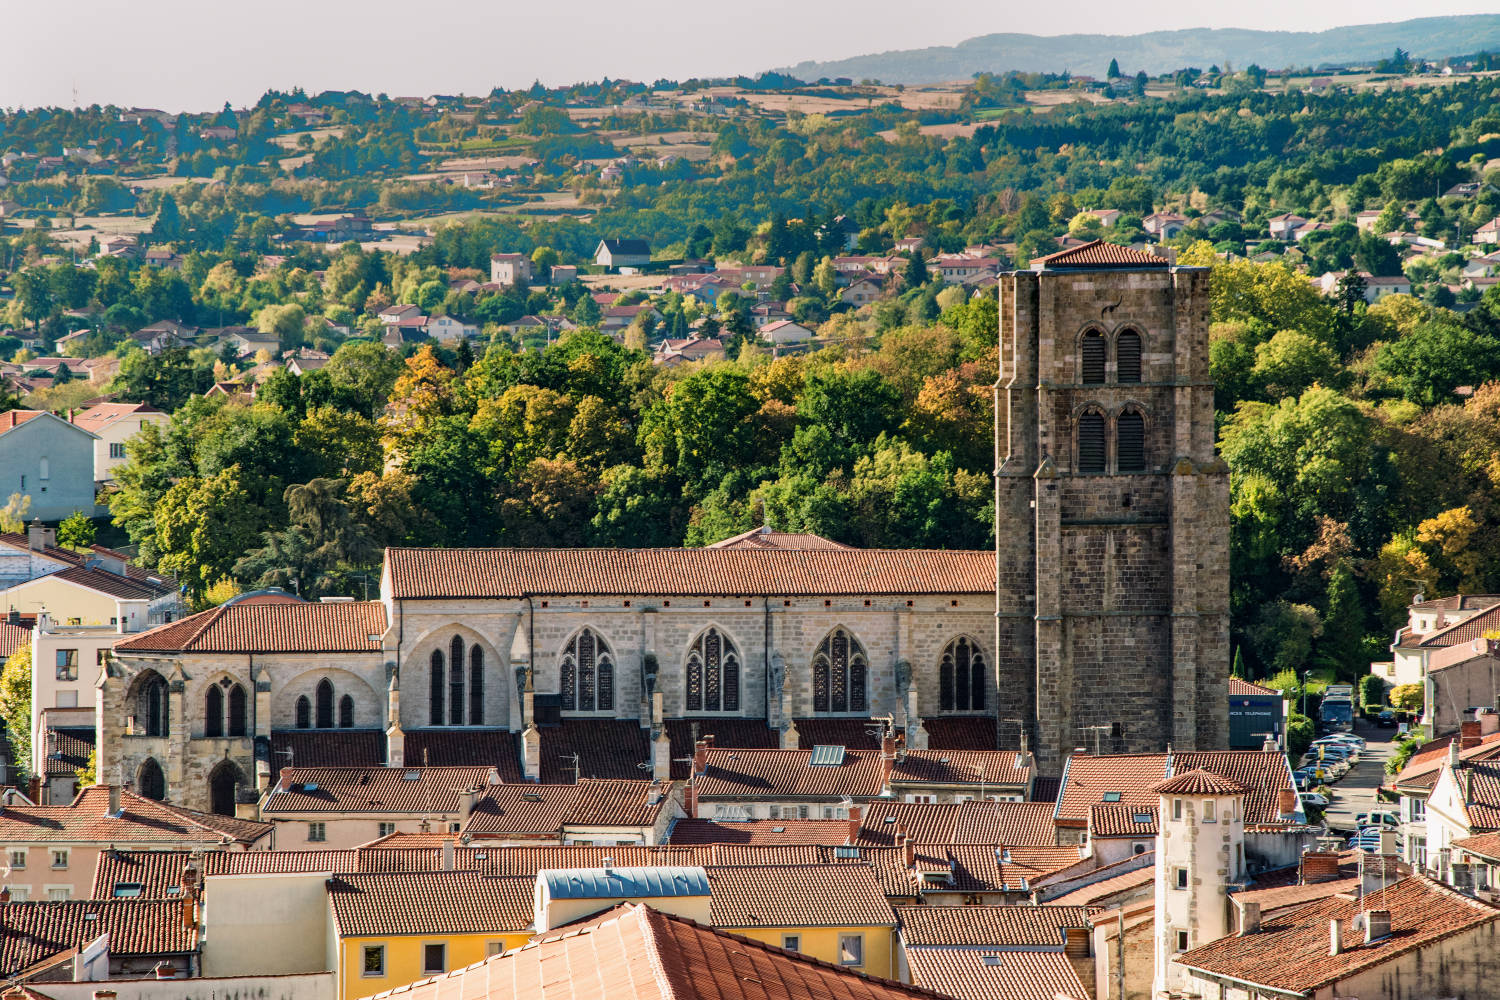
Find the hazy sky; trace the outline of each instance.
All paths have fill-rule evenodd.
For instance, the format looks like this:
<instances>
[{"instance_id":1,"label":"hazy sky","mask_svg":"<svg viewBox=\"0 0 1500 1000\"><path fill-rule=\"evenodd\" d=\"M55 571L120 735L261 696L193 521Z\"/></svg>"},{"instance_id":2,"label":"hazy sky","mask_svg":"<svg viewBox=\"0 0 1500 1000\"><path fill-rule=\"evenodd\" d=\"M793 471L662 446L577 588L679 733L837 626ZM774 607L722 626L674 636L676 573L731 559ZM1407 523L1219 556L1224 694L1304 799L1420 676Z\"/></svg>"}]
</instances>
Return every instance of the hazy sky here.
<instances>
[{"instance_id":1,"label":"hazy sky","mask_svg":"<svg viewBox=\"0 0 1500 1000\"><path fill-rule=\"evenodd\" d=\"M75 85L80 102L197 110L250 103L268 88L355 89L399 95L488 92L491 87L566 83L610 77L642 80L747 74L808 59L827 60L893 49L952 44L982 34L1010 31L1053 35L1076 32L1128 34L1152 30L1203 27L1309 30L1443 14L1496 12L1496 0L1272 0L1190 3L1174 0L1072 0L1063 4L990 0L747 0L726 3L677 0L481 0L462 3L328 0L75 0L66 4L36 0L3 0L5 55L0 60L0 106L72 105Z\"/></svg>"}]
</instances>

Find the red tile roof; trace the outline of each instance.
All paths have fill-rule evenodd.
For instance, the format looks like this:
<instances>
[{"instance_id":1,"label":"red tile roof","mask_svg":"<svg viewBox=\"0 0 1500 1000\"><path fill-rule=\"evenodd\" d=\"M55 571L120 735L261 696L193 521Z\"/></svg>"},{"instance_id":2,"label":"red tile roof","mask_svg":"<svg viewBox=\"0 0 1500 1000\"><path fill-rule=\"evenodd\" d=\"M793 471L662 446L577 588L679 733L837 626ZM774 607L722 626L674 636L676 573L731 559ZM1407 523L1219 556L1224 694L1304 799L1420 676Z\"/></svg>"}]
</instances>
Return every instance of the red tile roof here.
<instances>
[{"instance_id":1,"label":"red tile roof","mask_svg":"<svg viewBox=\"0 0 1500 1000\"><path fill-rule=\"evenodd\" d=\"M45 411L17 409L0 412L0 435L43 415Z\"/></svg>"},{"instance_id":2,"label":"red tile roof","mask_svg":"<svg viewBox=\"0 0 1500 1000\"><path fill-rule=\"evenodd\" d=\"M695 779L695 794L699 801L718 799L755 800L795 798L836 801L846 797L867 800L879 795L883 787L881 754L877 751L845 751L840 765L814 765L810 763L812 751L794 750L745 750L715 749L708 751L705 772Z\"/></svg>"},{"instance_id":3,"label":"red tile roof","mask_svg":"<svg viewBox=\"0 0 1500 1000\"><path fill-rule=\"evenodd\" d=\"M848 549L853 547L810 533L796 533L772 531L769 527L761 527L715 542L705 547L711 549L744 548L806 550L811 549L823 549L827 550Z\"/></svg>"},{"instance_id":4,"label":"red tile roof","mask_svg":"<svg viewBox=\"0 0 1500 1000\"><path fill-rule=\"evenodd\" d=\"M989 551L939 550L798 550L743 548L695 549L431 549L388 548L385 559L385 573L396 599L459 597L516 598L528 595L599 595L666 596L976 594L993 592L996 555Z\"/></svg>"},{"instance_id":5,"label":"red tile roof","mask_svg":"<svg viewBox=\"0 0 1500 1000\"><path fill-rule=\"evenodd\" d=\"M313 602L290 604L227 604L163 625L115 645L116 653L147 652L219 652L236 653L267 652L319 653L334 652L379 652L386 627L385 606L379 602Z\"/></svg>"},{"instance_id":6,"label":"red tile roof","mask_svg":"<svg viewBox=\"0 0 1500 1000\"><path fill-rule=\"evenodd\" d=\"M167 579L158 577L149 579L128 575L121 575L95 567L72 566L40 579L65 581L113 597L129 600L153 600L173 593L176 589L176 584Z\"/></svg>"},{"instance_id":7,"label":"red tile roof","mask_svg":"<svg viewBox=\"0 0 1500 1000\"><path fill-rule=\"evenodd\" d=\"M936 751L991 751L1001 749L998 745L995 719L978 716L933 716L923 720L923 728L928 732L928 749Z\"/></svg>"},{"instance_id":8,"label":"red tile roof","mask_svg":"<svg viewBox=\"0 0 1500 1000\"><path fill-rule=\"evenodd\" d=\"M164 412L146 403L102 403L73 414L71 423L95 433L125 417L135 414Z\"/></svg>"},{"instance_id":9,"label":"red tile roof","mask_svg":"<svg viewBox=\"0 0 1500 1000\"><path fill-rule=\"evenodd\" d=\"M875 801L865 807L858 843L873 846L894 846L899 828L905 826L909 836L919 843L985 843L1012 846L1055 846L1057 842L1051 804L1026 802L901 803Z\"/></svg>"},{"instance_id":10,"label":"red tile roof","mask_svg":"<svg viewBox=\"0 0 1500 1000\"><path fill-rule=\"evenodd\" d=\"M8 977L36 963L70 949L80 947L107 933L111 957L180 955L194 951L197 946L197 924L183 921L181 902L146 900L72 900L52 902L9 902L0 905L0 977Z\"/></svg>"},{"instance_id":11,"label":"red tile roof","mask_svg":"<svg viewBox=\"0 0 1500 1000\"><path fill-rule=\"evenodd\" d=\"M1455 734L1419 746L1400 773L1390 781L1392 785L1403 790L1418 791L1431 788L1436 781L1441 768L1448 760L1448 744L1459 736ZM1464 763L1486 761L1500 756L1500 731L1482 737L1480 743L1460 751L1460 760Z\"/></svg>"},{"instance_id":12,"label":"red tile roof","mask_svg":"<svg viewBox=\"0 0 1500 1000\"><path fill-rule=\"evenodd\" d=\"M451 973L380 994L402 1000L437 1000L460 996L470 1000L592 1000L603 997L629 997L633 1000L786 1000L791 997L824 1000L891 1000L918 997L946 1000L945 996L916 987L868 976L663 913L643 904L624 904L592 919L534 939L522 948Z\"/></svg>"},{"instance_id":13,"label":"red tile roof","mask_svg":"<svg viewBox=\"0 0 1500 1000\"><path fill-rule=\"evenodd\" d=\"M1073 906L1093 906L1117 894L1124 893L1152 885L1155 879L1154 865L1150 863L1153 851L1141 857L1146 863L1141 867L1087 884L1050 900L1048 905Z\"/></svg>"},{"instance_id":14,"label":"red tile roof","mask_svg":"<svg viewBox=\"0 0 1500 1000\"><path fill-rule=\"evenodd\" d=\"M78 770L87 766L89 757L95 749L96 733L94 729L79 727L48 728L43 735L46 741L43 773L48 776L74 775Z\"/></svg>"},{"instance_id":15,"label":"red tile roof","mask_svg":"<svg viewBox=\"0 0 1500 1000\"><path fill-rule=\"evenodd\" d=\"M433 935L519 931L530 928L534 918L534 877L490 877L471 871L425 871L338 875L328 883L328 893L338 934L347 937L373 937L397 935Z\"/></svg>"},{"instance_id":16,"label":"red tile roof","mask_svg":"<svg viewBox=\"0 0 1500 1000\"><path fill-rule=\"evenodd\" d=\"M1211 751L1168 754L1129 754L1096 756L1077 752L1069 757L1055 815L1059 826L1085 827L1089 808L1097 803L1147 807L1157 805L1158 793L1152 789L1172 775L1202 769L1245 788L1244 822L1247 826L1274 825L1280 822L1278 797L1281 790L1294 788L1285 755L1266 751Z\"/></svg>"},{"instance_id":17,"label":"red tile roof","mask_svg":"<svg viewBox=\"0 0 1500 1000\"><path fill-rule=\"evenodd\" d=\"M482 794L498 783L498 776L492 769L483 767L342 768L297 766L282 769L276 783L262 805L262 814L269 815L296 813L455 814L459 812L459 791L468 788L478 788Z\"/></svg>"},{"instance_id":18,"label":"red tile roof","mask_svg":"<svg viewBox=\"0 0 1500 1000\"><path fill-rule=\"evenodd\" d=\"M1088 928L1088 908L1083 906L1043 906L987 905L957 907L935 906L900 906L895 911L900 924L902 940L908 946L961 946L1060 947L1066 942L1065 928Z\"/></svg>"},{"instance_id":19,"label":"red tile roof","mask_svg":"<svg viewBox=\"0 0 1500 1000\"><path fill-rule=\"evenodd\" d=\"M1485 859L1495 861L1500 861L1500 832L1495 832L1457 839L1452 842L1452 846Z\"/></svg>"},{"instance_id":20,"label":"red tile roof","mask_svg":"<svg viewBox=\"0 0 1500 1000\"><path fill-rule=\"evenodd\" d=\"M711 887L710 920L715 927L735 929L823 926L842 927L896 926L896 919L871 866L859 864L824 864L763 867L727 867L706 869Z\"/></svg>"},{"instance_id":21,"label":"red tile roof","mask_svg":"<svg viewBox=\"0 0 1500 1000\"><path fill-rule=\"evenodd\" d=\"M193 852L166 850L124 850L109 849L99 852L90 897L98 899L114 899L121 884L131 887L130 892L139 898L160 899L180 897L182 874L190 859L194 857Z\"/></svg>"},{"instance_id":22,"label":"red tile roof","mask_svg":"<svg viewBox=\"0 0 1500 1000\"><path fill-rule=\"evenodd\" d=\"M517 783L523 780L520 768L519 744L520 734L497 730L433 729L414 729L405 733L404 759L415 764L451 767L482 766L494 767L506 783Z\"/></svg>"},{"instance_id":23,"label":"red tile roof","mask_svg":"<svg viewBox=\"0 0 1500 1000\"><path fill-rule=\"evenodd\" d=\"M1236 677L1231 676L1228 680L1228 695L1233 696L1254 696L1281 695L1278 690L1270 688Z\"/></svg>"},{"instance_id":24,"label":"red tile roof","mask_svg":"<svg viewBox=\"0 0 1500 1000\"><path fill-rule=\"evenodd\" d=\"M1047 270L1071 268L1167 268L1170 263L1166 258L1099 240L1095 240L1085 244L1036 259L1032 263L1034 267Z\"/></svg>"},{"instance_id":25,"label":"red tile roof","mask_svg":"<svg viewBox=\"0 0 1500 1000\"><path fill-rule=\"evenodd\" d=\"M977 949L913 948L906 955L914 983L965 1000L1087 1000L1091 995L1066 955L1059 951L992 951Z\"/></svg>"},{"instance_id":26,"label":"red tile roof","mask_svg":"<svg viewBox=\"0 0 1500 1000\"><path fill-rule=\"evenodd\" d=\"M1497 605L1455 624L1428 634L1418 645L1422 647L1450 647L1478 640L1500 628L1500 605Z\"/></svg>"},{"instance_id":27,"label":"red tile roof","mask_svg":"<svg viewBox=\"0 0 1500 1000\"><path fill-rule=\"evenodd\" d=\"M0 664L23 646L28 646L31 638L31 630L18 625L13 625L0 621Z\"/></svg>"},{"instance_id":28,"label":"red tile roof","mask_svg":"<svg viewBox=\"0 0 1500 1000\"><path fill-rule=\"evenodd\" d=\"M649 733L634 719L596 719L579 718L563 720L561 725L541 728L541 776L542 782L558 784L571 782L576 778L639 779L645 771L637 765L652 759L648 743ZM571 757L576 754L579 760L576 775Z\"/></svg>"},{"instance_id":29,"label":"red tile roof","mask_svg":"<svg viewBox=\"0 0 1500 1000\"><path fill-rule=\"evenodd\" d=\"M848 838L849 822L844 820L756 820L729 822L687 818L678 820L671 828L669 839L673 846L695 846L716 844L769 846L778 845L843 845Z\"/></svg>"},{"instance_id":30,"label":"red tile roof","mask_svg":"<svg viewBox=\"0 0 1500 1000\"><path fill-rule=\"evenodd\" d=\"M647 827L653 826L673 794L671 785L662 786L646 780L606 780L584 779L577 784L551 785L525 783L495 786L486 789L464 829L475 836L540 833L560 835L564 827L608 826Z\"/></svg>"},{"instance_id":31,"label":"red tile roof","mask_svg":"<svg viewBox=\"0 0 1500 1000\"><path fill-rule=\"evenodd\" d=\"M240 843L252 843L269 833L272 825L190 810L122 791L122 810L118 816L108 815L109 789L98 785L83 788L68 806L9 805L0 812L0 843L50 842L95 843L188 843L220 845L225 835Z\"/></svg>"},{"instance_id":32,"label":"red tile roof","mask_svg":"<svg viewBox=\"0 0 1500 1000\"><path fill-rule=\"evenodd\" d=\"M1362 879L1354 877L1306 884L1297 883L1250 890L1236 893L1234 899L1240 903L1253 902L1259 904L1263 916L1267 916L1275 911L1291 906L1296 906L1345 892L1358 893L1362 884Z\"/></svg>"},{"instance_id":33,"label":"red tile roof","mask_svg":"<svg viewBox=\"0 0 1500 1000\"><path fill-rule=\"evenodd\" d=\"M1500 919L1500 910L1416 875L1359 899L1352 896L1335 896L1284 911L1263 921L1259 933L1227 937L1176 956L1176 962L1189 968L1277 990L1304 995L1434 943ZM1347 924L1360 912L1379 909L1390 911L1391 933L1369 944ZM1344 949L1338 956L1330 956L1330 925L1333 920L1345 922Z\"/></svg>"},{"instance_id":34,"label":"red tile roof","mask_svg":"<svg viewBox=\"0 0 1500 1000\"><path fill-rule=\"evenodd\" d=\"M1089 823L1091 837L1153 837L1158 831L1157 806L1107 805L1093 805L1090 810Z\"/></svg>"},{"instance_id":35,"label":"red tile roof","mask_svg":"<svg viewBox=\"0 0 1500 1000\"><path fill-rule=\"evenodd\" d=\"M897 757L891 779L894 783L989 785L1025 788L1028 784L1033 768L1022 761L1016 751L963 751L930 750L909 750Z\"/></svg>"},{"instance_id":36,"label":"red tile roof","mask_svg":"<svg viewBox=\"0 0 1500 1000\"><path fill-rule=\"evenodd\" d=\"M277 781L280 771L288 766L309 767L382 767L385 762L386 739L382 730L273 730L271 740L271 781ZM421 761L421 756L411 755L414 760Z\"/></svg>"},{"instance_id":37,"label":"red tile roof","mask_svg":"<svg viewBox=\"0 0 1500 1000\"><path fill-rule=\"evenodd\" d=\"M1236 796L1245 794L1246 788L1237 782L1203 769L1197 769L1178 774L1153 786L1150 790L1159 795L1193 795Z\"/></svg>"}]
</instances>

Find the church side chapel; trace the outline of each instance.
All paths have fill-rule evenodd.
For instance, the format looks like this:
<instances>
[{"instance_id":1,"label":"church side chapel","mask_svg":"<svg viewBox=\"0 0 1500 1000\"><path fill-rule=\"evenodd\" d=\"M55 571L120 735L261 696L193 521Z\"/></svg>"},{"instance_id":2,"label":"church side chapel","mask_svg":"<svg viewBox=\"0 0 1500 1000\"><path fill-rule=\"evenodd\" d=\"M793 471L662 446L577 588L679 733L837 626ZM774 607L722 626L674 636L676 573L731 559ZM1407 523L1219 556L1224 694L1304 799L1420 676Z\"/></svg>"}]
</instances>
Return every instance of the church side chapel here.
<instances>
[{"instance_id":1,"label":"church side chapel","mask_svg":"<svg viewBox=\"0 0 1500 1000\"><path fill-rule=\"evenodd\" d=\"M1212 389L1207 370L1207 273L1123 248L1094 244L1044 259L1037 270L1001 276L1001 378L996 387L996 550L860 550L814 535L757 529L702 549L388 549L377 601L228 603L117 643L101 681L97 720L100 774L188 807L224 812L256 799L284 766L495 766L505 781L684 776L697 739L713 735L716 747L877 749L890 729L912 750L1034 749L1041 770L1056 773L1067 751L1091 736L1112 752L1222 746L1225 721L1196 707L1221 704L1227 671L1227 473L1213 452ZM655 747L670 741L670 768Z\"/></svg>"}]
</instances>

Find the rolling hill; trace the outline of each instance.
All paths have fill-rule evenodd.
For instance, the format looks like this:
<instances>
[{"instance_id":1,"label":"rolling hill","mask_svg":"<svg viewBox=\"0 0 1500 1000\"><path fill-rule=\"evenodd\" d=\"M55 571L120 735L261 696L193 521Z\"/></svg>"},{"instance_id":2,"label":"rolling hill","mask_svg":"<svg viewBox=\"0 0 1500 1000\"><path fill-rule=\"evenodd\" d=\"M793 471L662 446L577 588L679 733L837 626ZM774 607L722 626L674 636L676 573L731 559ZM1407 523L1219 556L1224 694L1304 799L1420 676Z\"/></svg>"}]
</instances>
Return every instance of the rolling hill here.
<instances>
[{"instance_id":1,"label":"rolling hill","mask_svg":"<svg viewBox=\"0 0 1500 1000\"><path fill-rule=\"evenodd\" d=\"M1206 67L1228 61L1236 68L1255 63L1270 69L1368 62L1391 54L1398 46L1418 57L1434 59L1500 48L1500 13L1422 18L1398 22L1340 27L1319 32L1287 32L1240 29L1192 29L1153 32L1128 36L1077 34L1046 36L1023 34L992 34L972 38L953 46L884 52L825 62L808 61L778 70L805 80L840 77L911 84L968 78L977 72L1064 72L1103 77L1111 58L1117 58L1122 71L1158 74L1189 66Z\"/></svg>"}]
</instances>

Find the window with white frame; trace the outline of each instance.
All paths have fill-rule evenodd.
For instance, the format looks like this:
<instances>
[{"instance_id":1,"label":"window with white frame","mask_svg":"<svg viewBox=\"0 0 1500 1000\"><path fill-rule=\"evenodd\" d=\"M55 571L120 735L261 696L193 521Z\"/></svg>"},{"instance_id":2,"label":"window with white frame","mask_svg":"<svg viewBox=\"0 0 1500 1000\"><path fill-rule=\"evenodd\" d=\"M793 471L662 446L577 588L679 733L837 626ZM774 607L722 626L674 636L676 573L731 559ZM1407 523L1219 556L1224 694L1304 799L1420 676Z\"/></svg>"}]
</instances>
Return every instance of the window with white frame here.
<instances>
[{"instance_id":1,"label":"window with white frame","mask_svg":"<svg viewBox=\"0 0 1500 1000\"><path fill-rule=\"evenodd\" d=\"M838 938L838 959L840 965L849 966L862 966L864 962L864 935L857 933L841 933Z\"/></svg>"},{"instance_id":2,"label":"window with white frame","mask_svg":"<svg viewBox=\"0 0 1500 1000\"><path fill-rule=\"evenodd\" d=\"M27 866L28 851L25 849L13 849L9 853L10 866L12 870L24 870Z\"/></svg>"},{"instance_id":3,"label":"window with white frame","mask_svg":"<svg viewBox=\"0 0 1500 1000\"><path fill-rule=\"evenodd\" d=\"M69 866L69 850L51 850L51 868L55 870L66 870Z\"/></svg>"},{"instance_id":4,"label":"window with white frame","mask_svg":"<svg viewBox=\"0 0 1500 1000\"><path fill-rule=\"evenodd\" d=\"M308 822L307 840L310 842L326 842L326 824L323 822Z\"/></svg>"},{"instance_id":5,"label":"window with white frame","mask_svg":"<svg viewBox=\"0 0 1500 1000\"><path fill-rule=\"evenodd\" d=\"M71 897L71 887L65 886L50 886L47 890L47 897L49 901L68 901Z\"/></svg>"},{"instance_id":6,"label":"window with white frame","mask_svg":"<svg viewBox=\"0 0 1500 1000\"><path fill-rule=\"evenodd\" d=\"M393 822L382 822L378 824L378 836L383 838L391 835L396 832L396 824Z\"/></svg>"}]
</instances>

